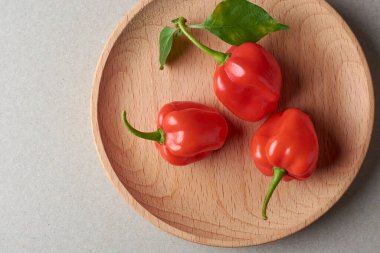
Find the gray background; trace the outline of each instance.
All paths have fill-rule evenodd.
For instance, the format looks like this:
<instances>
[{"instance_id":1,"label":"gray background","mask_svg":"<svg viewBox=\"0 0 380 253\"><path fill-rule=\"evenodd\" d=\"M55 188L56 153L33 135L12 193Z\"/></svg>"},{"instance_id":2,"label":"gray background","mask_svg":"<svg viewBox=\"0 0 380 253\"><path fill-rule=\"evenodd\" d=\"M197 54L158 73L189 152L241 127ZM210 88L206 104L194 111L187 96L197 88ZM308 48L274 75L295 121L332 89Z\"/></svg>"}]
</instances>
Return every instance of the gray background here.
<instances>
[{"instance_id":1,"label":"gray background","mask_svg":"<svg viewBox=\"0 0 380 253\"><path fill-rule=\"evenodd\" d=\"M374 131L368 154L358 177L343 198L322 218L307 228L287 238L263 246L235 249L226 249L199 245L177 238L159 230L134 212L118 194L106 177L96 153L91 133L90 111L91 82L97 61L105 42L118 22L136 1L132 0L67 0L63 1L29 0L0 0L0 252L380 252L380 113L376 111ZM380 93L380 0L330 0L330 2L345 19L352 28L364 49L371 68L377 99ZM375 105L379 109L379 98Z\"/></svg>"}]
</instances>

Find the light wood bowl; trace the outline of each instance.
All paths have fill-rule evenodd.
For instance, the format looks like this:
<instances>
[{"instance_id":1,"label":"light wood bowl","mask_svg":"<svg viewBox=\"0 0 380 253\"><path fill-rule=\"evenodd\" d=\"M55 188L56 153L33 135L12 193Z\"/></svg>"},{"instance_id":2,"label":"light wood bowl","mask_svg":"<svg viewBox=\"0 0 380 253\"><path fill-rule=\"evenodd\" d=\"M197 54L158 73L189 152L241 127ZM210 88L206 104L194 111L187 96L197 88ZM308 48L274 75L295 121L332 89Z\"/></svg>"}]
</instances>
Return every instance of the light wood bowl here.
<instances>
[{"instance_id":1,"label":"light wood bowl","mask_svg":"<svg viewBox=\"0 0 380 253\"><path fill-rule=\"evenodd\" d=\"M252 135L262 122L250 123L238 119L222 106L213 93L212 80L215 64L211 58L205 55L183 38L176 44L168 65L163 71L159 71L159 49L158 40L160 30L174 18L184 16L193 24L203 22L219 1L183 0L145 0L138 3L118 25L106 45L99 62L93 84L92 105L92 125L97 149L108 176L117 189L132 207L145 218L163 230L185 239L202 244L231 247L255 245L272 241L294 233L310 224L332 207L347 189L357 174L365 156L371 135L374 115L374 97L370 73L363 53L354 35L344 21L324 0L283 0L255 1L279 21L288 25L291 30L276 32L259 42L278 59L283 73L283 91L279 109L298 107L310 115L315 125L320 145L320 156L317 170L309 180L301 182L295 181L281 183L275 192L269 205L267 221L262 220L260 211L264 196L271 178L263 176L255 167L249 154L249 143ZM125 129L120 119L121 110L127 110L127 116L136 128L146 131L155 130L157 113L165 103L190 100L213 106L225 115L230 124L230 136L224 147L207 159L185 167L173 167L161 158L152 142L136 138ZM225 51L230 46L205 31L192 30L194 36L215 49Z\"/></svg>"}]
</instances>

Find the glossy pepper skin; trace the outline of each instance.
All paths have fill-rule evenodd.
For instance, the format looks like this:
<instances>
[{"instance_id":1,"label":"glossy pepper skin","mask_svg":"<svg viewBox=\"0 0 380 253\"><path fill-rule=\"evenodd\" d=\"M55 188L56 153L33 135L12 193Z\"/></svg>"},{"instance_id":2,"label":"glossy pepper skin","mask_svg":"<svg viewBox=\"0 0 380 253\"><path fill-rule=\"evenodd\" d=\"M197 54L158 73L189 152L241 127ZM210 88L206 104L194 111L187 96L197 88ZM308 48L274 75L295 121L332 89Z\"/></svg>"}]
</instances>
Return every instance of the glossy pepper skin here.
<instances>
[{"instance_id":1,"label":"glossy pepper skin","mask_svg":"<svg viewBox=\"0 0 380 253\"><path fill-rule=\"evenodd\" d=\"M275 188L282 179L286 181L293 179L304 180L311 176L316 167L319 151L318 139L312 122L307 114L298 109L291 108L282 112L276 113L269 117L259 128L254 135L251 142L251 154L257 168L266 176L274 176L265 199L262 211L263 218L266 219L266 208L270 198Z\"/></svg>"},{"instance_id":2,"label":"glossy pepper skin","mask_svg":"<svg viewBox=\"0 0 380 253\"><path fill-rule=\"evenodd\" d=\"M249 42L236 46L232 46L228 51L229 56L223 65L217 64L214 76L214 90L219 100L233 113L241 119L253 122L263 119L267 114L276 110L278 105L282 83L282 77L280 68L275 58L261 46L255 43Z\"/></svg>"},{"instance_id":3,"label":"glossy pepper skin","mask_svg":"<svg viewBox=\"0 0 380 253\"><path fill-rule=\"evenodd\" d=\"M139 137L155 141L155 145L163 158L171 164L180 166L189 164L198 161L207 157L215 150L219 149L224 145L228 132L228 126L224 117L213 108L199 103L191 102L179 102L177 101L164 105L161 109L158 115L157 126L158 130L150 133L145 133L138 131L131 126L126 119L126 114L124 111L122 116L125 125L131 132Z\"/></svg>"}]
</instances>

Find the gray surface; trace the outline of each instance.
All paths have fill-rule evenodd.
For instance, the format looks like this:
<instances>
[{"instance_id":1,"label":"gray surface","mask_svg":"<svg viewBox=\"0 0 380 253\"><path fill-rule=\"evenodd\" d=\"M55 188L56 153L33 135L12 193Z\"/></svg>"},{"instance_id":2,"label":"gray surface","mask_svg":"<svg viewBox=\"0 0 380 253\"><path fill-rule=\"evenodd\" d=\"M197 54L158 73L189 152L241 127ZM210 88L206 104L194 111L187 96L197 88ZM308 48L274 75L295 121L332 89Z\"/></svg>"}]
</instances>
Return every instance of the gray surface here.
<instances>
[{"instance_id":1,"label":"gray surface","mask_svg":"<svg viewBox=\"0 0 380 253\"><path fill-rule=\"evenodd\" d=\"M159 230L130 209L115 190L106 177L96 153L91 133L89 109L92 77L99 56L106 40L117 23L136 1L129 0L22 1L1 0L0 5L0 201L0 252L248 252L380 252L380 127L380 113L376 112L374 133L369 152L357 179L347 193L332 210L312 225L290 237L263 246L238 249L227 249L203 246L179 239ZM368 58L372 71L376 95L380 96L380 0L353 1L343 0L329 1L343 16L359 38Z\"/></svg>"}]
</instances>

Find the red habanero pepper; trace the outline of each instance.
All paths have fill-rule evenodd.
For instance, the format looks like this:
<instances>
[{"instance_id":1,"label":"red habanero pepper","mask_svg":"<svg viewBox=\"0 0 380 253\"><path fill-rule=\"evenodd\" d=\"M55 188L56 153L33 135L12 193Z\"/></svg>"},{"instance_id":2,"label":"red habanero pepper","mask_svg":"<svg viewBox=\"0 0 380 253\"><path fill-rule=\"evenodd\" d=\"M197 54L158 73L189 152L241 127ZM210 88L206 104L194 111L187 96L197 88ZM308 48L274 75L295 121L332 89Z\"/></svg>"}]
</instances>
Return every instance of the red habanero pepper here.
<instances>
[{"instance_id":1,"label":"red habanero pepper","mask_svg":"<svg viewBox=\"0 0 380 253\"><path fill-rule=\"evenodd\" d=\"M207 157L215 150L219 149L223 146L227 136L228 130L228 126L224 117L213 108L205 105L193 102L173 102L163 106L159 113L157 123L158 130L151 133L141 132L133 128L126 119L126 112L122 112L122 118L125 125L129 130L133 134L144 139L155 141L155 145L159 151L162 157L170 163L177 166L186 165L198 161Z\"/></svg>"},{"instance_id":2,"label":"red habanero pepper","mask_svg":"<svg viewBox=\"0 0 380 253\"><path fill-rule=\"evenodd\" d=\"M227 52L230 56L223 65L217 65L214 76L214 91L219 100L233 113L241 119L254 122L262 119L269 113L277 109L282 83L282 79L280 67L274 57L261 46L254 43L248 42L237 46L232 46Z\"/></svg>"},{"instance_id":3,"label":"red habanero pepper","mask_svg":"<svg viewBox=\"0 0 380 253\"><path fill-rule=\"evenodd\" d=\"M318 158L319 148L317 136L313 124L308 115L298 109L291 108L282 112L276 113L271 116L261 125L252 138L250 150L256 167L266 176L274 176L270 185L263 204L262 211L262 218L267 219L266 210L270 199L275 189L283 177L286 182L292 179L304 180L311 176L315 169Z\"/></svg>"},{"instance_id":4,"label":"red habanero pepper","mask_svg":"<svg viewBox=\"0 0 380 253\"><path fill-rule=\"evenodd\" d=\"M194 38L187 30L186 21L182 16L175 21L178 26L188 39L204 52L214 58L217 63L216 69L214 75L214 90L219 100L234 114L241 119L253 122L263 119L267 114L276 110L278 105L282 83L282 77L280 68L275 58L261 46L252 42L247 42L237 46L233 46L225 53L219 52L207 47Z\"/></svg>"}]
</instances>

